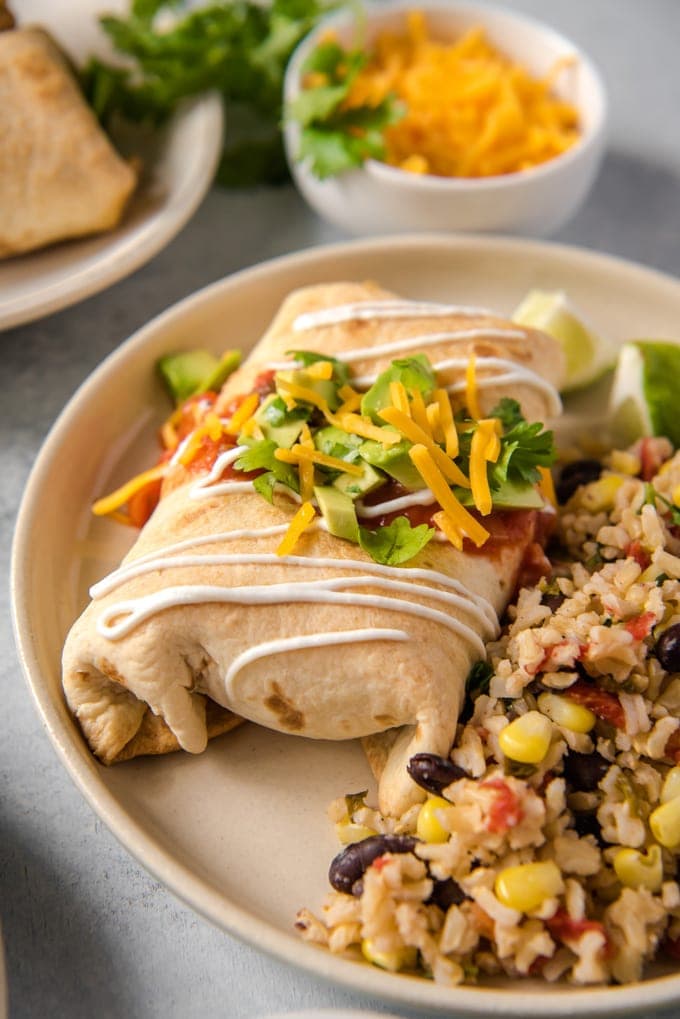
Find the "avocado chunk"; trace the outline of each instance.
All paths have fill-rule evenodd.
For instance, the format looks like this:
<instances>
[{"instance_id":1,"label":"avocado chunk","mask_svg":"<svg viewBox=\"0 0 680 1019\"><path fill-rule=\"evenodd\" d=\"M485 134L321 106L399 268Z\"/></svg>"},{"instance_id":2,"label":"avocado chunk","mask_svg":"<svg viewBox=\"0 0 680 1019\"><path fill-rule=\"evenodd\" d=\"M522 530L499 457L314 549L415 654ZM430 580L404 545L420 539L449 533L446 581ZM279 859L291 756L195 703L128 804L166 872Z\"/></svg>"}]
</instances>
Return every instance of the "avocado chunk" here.
<instances>
[{"instance_id":1,"label":"avocado chunk","mask_svg":"<svg viewBox=\"0 0 680 1019\"><path fill-rule=\"evenodd\" d=\"M382 486L387 480L383 474L367 463L359 461L357 465L363 467L363 475L359 477L349 473L341 473L333 482L333 486L354 500Z\"/></svg>"},{"instance_id":2,"label":"avocado chunk","mask_svg":"<svg viewBox=\"0 0 680 1019\"><path fill-rule=\"evenodd\" d=\"M359 448L364 441L360 436L348 433L338 427L329 425L318 430L314 437L315 446L321 453L343 459L351 451Z\"/></svg>"},{"instance_id":3,"label":"avocado chunk","mask_svg":"<svg viewBox=\"0 0 680 1019\"><path fill-rule=\"evenodd\" d=\"M372 440L365 440L359 448L359 453L363 460L385 472L409 490L420 490L427 487L408 455L411 444L407 439L389 447L385 447L379 442Z\"/></svg>"},{"instance_id":4,"label":"avocado chunk","mask_svg":"<svg viewBox=\"0 0 680 1019\"><path fill-rule=\"evenodd\" d=\"M499 488L492 491L493 508L501 510L528 509L538 509L544 506L544 500L535 486L527 482L516 482L506 481L501 483ZM464 506L473 506L474 504L471 491L456 486L455 495Z\"/></svg>"},{"instance_id":5,"label":"avocado chunk","mask_svg":"<svg viewBox=\"0 0 680 1019\"><path fill-rule=\"evenodd\" d=\"M337 392L337 385L331 380L326 380L315 378L302 369L278 371L275 377L275 383L278 393L279 389L279 381L287 382L312 391L317 396L325 400L330 410L336 410L340 404ZM286 395L282 389L282 395Z\"/></svg>"},{"instance_id":6,"label":"avocado chunk","mask_svg":"<svg viewBox=\"0 0 680 1019\"><path fill-rule=\"evenodd\" d=\"M276 445L282 448L291 448L299 437L306 420L309 415L307 411L295 410L291 412L286 411L285 405L280 397L275 394L270 394L258 409L255 415L255 419L266 439L273 441Z\"/></svg>"},{"instance_id":7,"label":"avocado chunk","mask_svg":"<svg viewBox=\"0 0 680 1019\"><path fill-rule=\"evenodd\" d=\"M236 351L227 351L220 360L208 350L191 350L168 355L159 359L157 366L161 376L176 404L181 404L191 396L210 390L217 391L228 376L240 364L240 353Z\"/></svg>"},{"instance_id":8,"label":"avocado chunk","mask_svg":"<svg viewBox=\"0 0 680 1019\"><path fill-rule=\"evenodd\" d=\"M331 486L315 486L314 492L322 515L327 524L329 532L338 537L357 543L358 539L358 525L354 503L348 495Z\"/></svg>"},{"instance_id":9,"label":"avocado chunk","mask_svg":"<svg viewBox=\"0 0 680 1019\"><path fill-rule=\"evenodd\" d=\"M407 390L419 390L426 400L436 386L436 378L430 362L426 355L417 353L414 357L395 360L388 369L381 373L371 387L364 395L361 402L361 413L372 418L374 422L379 424L383 422L379 415L379 411L392 404L390 393L390 384L394 381L401 381Z\"/></svg>"}]
</instances>

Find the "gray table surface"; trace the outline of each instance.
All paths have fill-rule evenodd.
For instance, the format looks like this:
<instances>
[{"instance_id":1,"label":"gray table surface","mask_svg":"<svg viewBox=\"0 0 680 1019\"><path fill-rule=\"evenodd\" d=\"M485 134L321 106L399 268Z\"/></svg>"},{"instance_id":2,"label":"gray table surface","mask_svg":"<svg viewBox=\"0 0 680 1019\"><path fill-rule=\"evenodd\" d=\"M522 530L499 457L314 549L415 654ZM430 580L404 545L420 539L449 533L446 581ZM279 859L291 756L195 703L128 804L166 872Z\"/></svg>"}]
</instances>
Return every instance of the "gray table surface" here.
<instances>
[{"instance_id":1,"label":"gray table surface","mask_svg":"<svg viewBox=\"0 0 680 1019\"><path fill-rule=\"evenodd\" d=\"M7 585L0 588L0 673L4 705L0 749L0 915L4 931L12 1017L39 1016L172 1017L195 1016L254 1017L305 1007L369 1008L387 1013L387 1006L317 982L218 931L183 906L133 860L87 806L59 762L38 719L18 665L11 630ZM167 306L212 280L279 254L338 239L339 234L321 223L290 188L239 193L211 192L191 222L167 249L132 277L70 309L0 335L0 459L0 565L7 567L15 517L25 480L51 424L85 376L128 335ZM505 5L534 14L569 35L590 53L604 74L611 100L611 128L608 152L601 174L587 204L555 239L620 255L680 277L680 0L513 0Z\"/></svg>"}]
</instances>

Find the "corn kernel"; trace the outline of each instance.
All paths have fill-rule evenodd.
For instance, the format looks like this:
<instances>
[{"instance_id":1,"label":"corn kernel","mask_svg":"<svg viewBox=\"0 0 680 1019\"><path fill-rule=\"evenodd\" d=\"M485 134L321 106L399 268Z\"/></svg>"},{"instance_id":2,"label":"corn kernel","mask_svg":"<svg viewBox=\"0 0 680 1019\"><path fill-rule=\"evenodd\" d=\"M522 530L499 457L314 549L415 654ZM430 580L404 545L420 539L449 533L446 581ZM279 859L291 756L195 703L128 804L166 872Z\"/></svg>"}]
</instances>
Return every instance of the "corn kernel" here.
<instances>
[{"instance_id":1,"label":"corn kernel","mask_svg":"<svg viewBox=\"0 0 680 1019\"><path fill-rule=\"evenodd\" d=\"M442 797L429 797L419 810L416 827L419 838L428 843L442 843L448 840L449 833L443 826L437 815L437 811L452 805Z\"/></svg>"},{"instance_id":2,"label":"corn kernel","mask_svg":"<svg viewBox=\"0 0 680 1019\"><path fill-rule=\"evenodd\" d=\"M651 892L658 892L661 888L663 881L663 867L661 850L658 845L652 845L646 854L630 848L625 848L618 851L613 860L614 869L621 883L627 887L636 888L644 887Z\"/></svg>"},{"instance_id":3,"label":"corn kernel","mask_svg":"<svg viewBox=\"0 0 680 1019\"><path fill-rule=\"evenodd\" d=\"M649 823L652 832L655 838L662 846L671 849L680 845L680 797L675 797L660 805L650 814Z\"/></svg>"},{"instance_id":4,"label":"corn kernel","mask_svg":"<svg viewBox=\"0 0 680 1019\"><path fill-rule=\"evenodd\" d=\"M375 948L374 939L364 938L361 944L362 953L368 961L384 969L394 972L407 968L415 968L417 961L417 948L406 946L388 951L381 951Z\"/></svg>"},{"instance_id":5,"label":"corn kernel","mask_svg":"<svg viewBox=\"0 0 680 1019\"><path fill-rule=\"evenodd\" d=\"M495 893L500 902L510 908L523 912L531 912L539 908L546 899L555 897L563 892L564 887L560 870L553 861L545 861L514 866L502 870L498 875L495 882Z\"/></svg>"},{"instance_id":6,"label":"corn kernel","mask_svg":"<svg viewBox=\"0 0 680 1019\"><path fill-rule=\"evenodd\" d=\"M670 769L667 774L662 787L660 798L662 804L667 802L680 796L680 767L677 766Z\"/></svg>"},{"instance_id":7,"label":"corn kernel","mask_svg":"<svg viewBox=\"0 0 680 1019\"><path fill-rule=\"evenodd\" d=\"M675 506L680 507L680 484L674 487L672 493L672 500Z\"/></svg>"},{"instance_id":8,"label":"corn kernel","mask_svg":"<svg viewBox=\"0 0 680 1019\"><path fill-rule=\"evenodd\" d=\"M378 834L375 830L367 826L356 823L346 819L335 824L336 833L341 844L346 845L361 841L369 837Z\"/></svg>"},{"instance_id":9,"label":"corn kernel","mask_svg":"<svg viewBox=\"0 0 680 1019\"><path fill-rule=\"evenodd\" d=\"M594 513L613 508L617 491L623 483L624 479L621 475L611 474L585 486L579 497L580 505L588 511Z\"/></svg>"},{"instance_id":10,"label":"corn kernel","mask_svg":"<svg viewBox=\"0 0 680 1019\"><path fill-rule=\"evenodd\" d=\"M638 475L641 469L641 463L638 457L628 452L620 450L615 450L610 455L609 462L612 470L625 475L634 476Z\"/></svg>"},{"instance_id":11,"label":"corn kernel","mask_svg":"<svg viewBox=\"0 0 680 1019\"><path fill-rule=\"evenodd\" d=\"M538 697L538 706L540 710L557 724L571 731L584 734L590 732L596 723L596 716L592 711L564 696L560 696L546 691Z\"/></svg>"},{"instance_id":12,"label":"corn kernel","mask_svg":"<svg viewBox=\"0 0 680 1019\"><path fill-rule=\"evenodd\" d=\"M530 711L508 724L499 734L499 743L502 751L505 756L517 762L531 764L538 764L544 759L549 749L552 735L552 725L548 718L537 711Z\"/></svg>"}]
</instances>

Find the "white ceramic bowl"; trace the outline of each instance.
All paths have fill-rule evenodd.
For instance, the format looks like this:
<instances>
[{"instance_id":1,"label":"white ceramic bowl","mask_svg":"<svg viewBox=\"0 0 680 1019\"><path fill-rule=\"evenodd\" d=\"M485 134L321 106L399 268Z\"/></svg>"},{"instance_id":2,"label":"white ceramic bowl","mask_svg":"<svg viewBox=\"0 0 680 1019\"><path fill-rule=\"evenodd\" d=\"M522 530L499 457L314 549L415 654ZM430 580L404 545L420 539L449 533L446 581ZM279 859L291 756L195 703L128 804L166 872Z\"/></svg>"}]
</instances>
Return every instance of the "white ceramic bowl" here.
<instances>
[{"instance_id":1,"label":"white ceramic bowl","mask_svg":"<svg viewBox=\"0 0 680 1019\"><path fill-rule=\"evenodd\" d=\"M291 171L302 194L319 215L352 234L391 233L406 231L486 231L544 236L554 232L572 216L584 200L596 176L604 150L607 99L600 76L586 55L574 44L549 27L514 12L470 3L398 0L368 6L366 36L368 43L381 31L402 27L407 10L423 10L433 36L454 40L473 25L483 25L492 44L537 77L547 74L560 57L575 57L574 65L560 75L555 91L579 109L582 135L579 141L565 153L528 171L483 178L447 178L408 173L370 159L362 167L322 181L312 174L307 164L298 162L299 128L292 120L285 124L286 151ZM284 87L285 100L289 104L300 92L300 69L322 33L332 26L342 44L351 44L354 25L345 12L324 20L299 46L289 64Z\"/></svg>"}]
</instances>

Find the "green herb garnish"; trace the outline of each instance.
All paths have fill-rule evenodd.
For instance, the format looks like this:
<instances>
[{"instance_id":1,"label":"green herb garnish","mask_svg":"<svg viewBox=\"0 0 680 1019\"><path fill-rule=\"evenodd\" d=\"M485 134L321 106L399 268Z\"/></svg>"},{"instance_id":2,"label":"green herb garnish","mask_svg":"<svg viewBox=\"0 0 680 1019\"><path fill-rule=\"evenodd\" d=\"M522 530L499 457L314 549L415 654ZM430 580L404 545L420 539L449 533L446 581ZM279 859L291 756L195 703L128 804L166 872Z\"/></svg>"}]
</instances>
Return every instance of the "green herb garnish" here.
<instances>
[{"instance_id":1,"label":"green herb garnish","mask_svg":"<svg viewBox=\"0 0 680 1019\"><path fill-rule=\"evenodd\" d=\"M376 562L386 565L397 566L411 559L425 547L434 535L434 529L422 524L413 528L406 517L398 517L391 523L375 530L359 527L359 544Z\"/></svg>"},{"instance_id":2,"label":"green herb garnish","mask_svg":"<svg viewBox=\"0 0 680 1019\"><path fill-rule=\"evenodd\" d=\"M376 105L347 105L354 80L367 61L367 54L361 49L346 50L334 42L326 42L317 47L310 55L302 68L302 75L317 75L321 83L303 89L286 111L286 117L300 124L300 143L297 158L301 161L308 160L312 172L321 179L336 175L360 165L368 158L382 160L385 156L384 130L404 115L404 106L391 95Z\"/></svg>"},{"instance_id":3,"label":"green herb garnish","mask_svg":"<svg viewBox=\"0 0 680 1019\"><path fill-rule=\"evenodd\" d=\"M219 0L187 13L185 4L171 0L134 0L128 17L105 16L99 20L115 49L131 66L120 68L93 57L81 73L83 90L98 117L108 127L117 116L135 122L162 123L184 99L210 91L219 91L224 102L229 126L217 181L225 186L238 187L262 183L277 183L288 178L281 134L283 76L292 51L323 15L340 4L334 0L273 0L261 3L254 0ZM176 17L178 7L182 12L170 29L156 27L158 15Z\"/></svg>"}]
</instances>

